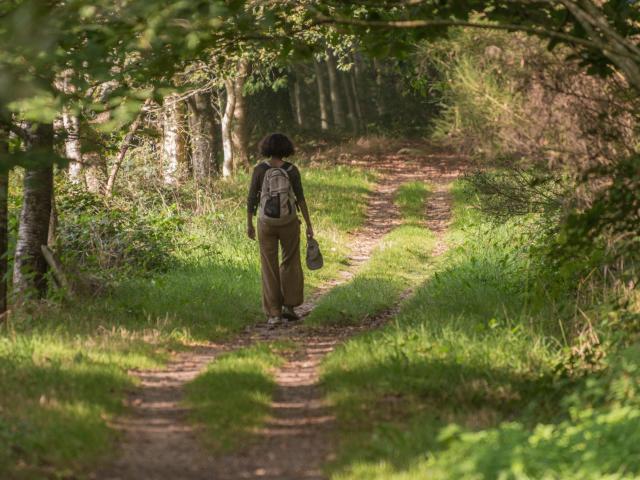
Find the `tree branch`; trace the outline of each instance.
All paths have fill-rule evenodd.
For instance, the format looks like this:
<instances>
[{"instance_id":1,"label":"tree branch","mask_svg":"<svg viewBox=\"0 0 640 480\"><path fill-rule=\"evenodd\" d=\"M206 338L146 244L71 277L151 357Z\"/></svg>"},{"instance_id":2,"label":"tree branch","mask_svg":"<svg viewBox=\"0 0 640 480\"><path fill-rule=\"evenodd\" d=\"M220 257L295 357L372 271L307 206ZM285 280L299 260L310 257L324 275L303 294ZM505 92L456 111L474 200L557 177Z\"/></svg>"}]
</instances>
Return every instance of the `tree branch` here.
<instances>
[{"instance_id":1,"label":"tree branch","mask_svg":"<svg viewBox=\"0 0 640 480\"><path fill-rule=\"evenodd\" d=\"M132 124L131 124L128 132L124 139L119 152L115 160L110 173L105 190L105 195L109 198L112 194L116 178L125 156L130 146L134 136L140 125L146 112L146 107L151 103L151 99L147 99L138 115Z\"/></svg>"},{"instance_id":2,"label":"tree branch","mask_svg":"<svg viewBox=\"0 0 640 480\"><path fill-rule=\"evenodd\" d=\"M319 14L313 22L314 25L322 25L329 24L392 29L419 29L433 27L465 27L489 30L519 31L547 38L552 38L576 45L598 50L602 49L601 44L593 41L561 32L517 24L493 23L483 23L467 21L437 19L431 20L416 19L412 20L363 20L348 18L327 17ZM636 58L630 54L627 54L630 58Z\"/></svg>"}]
</instances>

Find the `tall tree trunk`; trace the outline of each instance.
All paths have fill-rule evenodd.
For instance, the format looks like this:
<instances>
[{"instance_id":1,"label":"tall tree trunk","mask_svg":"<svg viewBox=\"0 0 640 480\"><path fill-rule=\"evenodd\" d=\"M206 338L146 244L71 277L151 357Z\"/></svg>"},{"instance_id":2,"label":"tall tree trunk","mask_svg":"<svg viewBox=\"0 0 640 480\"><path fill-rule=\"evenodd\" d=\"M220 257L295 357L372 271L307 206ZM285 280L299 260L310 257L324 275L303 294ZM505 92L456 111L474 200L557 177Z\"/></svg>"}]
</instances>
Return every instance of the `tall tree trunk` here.
<instances>
[{"instance_id":1,"label":"tall tree trunk","mask_svg":"<svg viewBox=\"0 0 640 480\"><path fill-rule=\"evenodd\" d=\"M32 292L39 297L43 297L47 291L46 273L47 265L40 247L47 244L51 211L51 205L53 190L53 166L50 164L31 167L25 170L24 181L23 204L20 219L17 242L15 251L13 279L15 292L23 299ZM27 149L35 152L39 151L44 156L48 155L53 156L53 129L51 124L36 124L30 129L29 140L26 145Z\"/></svg>"},{"instance_id":2,"label":"tall tree trunk","mask_svg":"<svg viewBox=\"0 0 640 480\"><path fill-rule=\"evenodd\" d=\"M356 103L360 110L361 120L361 125L366 129L371 120L375 117L376 102L371 100L374 96L371 91L370 80L369 76L367 74L367 65L360 54L357 51L354 55L354 79L356 95L356 98L364 100L364 101Z\"/></svg>"},{"instance_id":3,"label":"tall tree trunk","mask_svg":"<svg viewBox=\"0 0 640 480\"><path fill-rule=\"evenodd\" d=\"M340 95L340 88L338 74L335 57L332 52L328 52L327 67L329 79L329 88L334 124L337 129L345 129L344 107L343 109L342 99Z\"/></svg>"},{"instance_id":4,"label":"tall tree trunk","mask_svg":"<svg viewBox=\"0 0 640 480\"><path fill-rule=\"evenodd\" d=\"M56 206L55 189L52 189L51 206L49 222L48 234L47 241L46 245L50 247L56 246L57 238L58 218L58 214Z\"/></svg>"},{"instance_id":5,"label":"tall tree trunk","mask_svg":"<svg viewBox=\"0 0 640 480\"><path fill-rule=\"evenodd\" d=\"M293 112L296 123L299 128L305 128L306 124L304 113L304 109L302 97L302 88L300 76L297 70L294 68L292 71L292 87L291 92Z\"/></svg>"},{"instance_id":6,"label":"tall tree trunk","mask_svg":"<svg viewBox=\"0 0 640 480\"><path fill-rule=\"evenodd\" d=\"M248 145L249 143L246 110L246 98L244 95L244 87L249 74L250 65L247 59L241 59L238 64L238 72L234 81L235 99L235 104L231 132L231 137L233 148L233 166L234 170L250 167Z\"/></svg>"},{"instance_id":7,"label":"tall tree trunk","mask_svg":"<svg viewBox=\"0 0 640 480\"><path fill-rule=\"evenodd\" d=\"M3 321L7 308L8 276L8 184L9 174L8 169L3 169L0 166L0 323ZM0 154L8 154L8 140L9 132L0 127Z\"/></svg>"},{"instance_id":8,"label":"tall tree trunk","mask_svg":"<svg viewBox=\"0 0 640 480\"><path fill-rule=\"evenodd\" d=\"M184 177L187 161L187 154L185 130L185 106L183 101L179 100L178 95L169 95L165 100L163 110L163 140L162 159L164 183L170 185L175 185Z\"/></svg>"},{"instance_id":9,"label":"tall tree trunk","mask_svg":"<svg viewBox=\"0 0 640 480\"><path fill-rule=\"evenodd\" d=\"M385 117L387 113L386 99L384 93L384 80L382 68L382 65L378 59L374 59L375 79L377 90L376 104L378 116L381 120Z\"/></svg>"},{"instance_id":10,"label":"tall tree trunk","mask_svg":"<svg viewBox=\"0 0 640 480\"><path fill-rule=\"evenodd\" d=\"M347 101L347 117L352 130L356 135L359 131L359 125L357 115L355 102L349 77L349 72L340 72L339 75L342 85L342 89L344 93L344 97Z\"/></svg>"},{"instance_id":11,"label":"tall tree trunk","mask_svg":"<svg viewBox=\"0 0 640 480\"><path fill-rule=\"evenodd\" d=\"M318 60L314 59L314 67L316 75L316 79L318 92L318 100L320 115L320 126L321 130L325 131L329 129L329 112L330 108L327 96L325 83L322 66Z\"/></svg>"},{"instance_id":12,"label":"tall tree trunk","mask_svg":"<svg viewBox=\"0 0 640 480\"><path fill-rule=\"evenodd\" d=\"M366 126L364 121L357 84L356 77L355 66L348 74L349 81L352 94L355 106L357 120L359 125L360 130L366 130Z\"/></svg>"},{"instance_id":13,"label":"tall tree trunk","mask_svg":"<svg viewBox=\"0 0 640 480\"><path fill-rule=\"evenodd\" d=\"M226 99L225 108L221 123L221 128L223 148L223 177L227 178L231 176L233 172L233 148L231 131L236 99L235 93L234 82L232 79L226 79L225 81Z\"/></svg>"},{"instance_id":14,"label":"tall tree trunk","mask_svg":"<svg viewBox=\"0 0 640 480\"><path fill-rule=\"evenodd\" d=\"M215 132L214 111L211 102L211 96L210 92L199 92L190 96L187 100L190 139L191 143L192 169L194 177L197 182L205 182L213 176L218 170L215 154Z\"/></svg>"}]
</instances>

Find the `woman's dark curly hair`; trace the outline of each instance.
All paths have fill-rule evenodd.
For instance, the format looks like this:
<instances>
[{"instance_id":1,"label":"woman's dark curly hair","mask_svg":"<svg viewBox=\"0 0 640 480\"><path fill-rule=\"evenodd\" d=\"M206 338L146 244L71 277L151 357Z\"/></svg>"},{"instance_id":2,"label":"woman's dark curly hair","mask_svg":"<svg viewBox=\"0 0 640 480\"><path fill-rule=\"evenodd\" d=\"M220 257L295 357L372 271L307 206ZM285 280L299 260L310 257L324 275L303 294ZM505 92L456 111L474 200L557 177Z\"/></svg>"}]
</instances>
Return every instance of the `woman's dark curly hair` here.
<instances>
[{"instance_id":1,"label":"woman's dark curly hair","mask_svg":"<svg viewBox=\"0 0 640 480\"><path fill-rule=\"evenodd\" d=\"M285 158L292 156L295 152L294 146L290 139L285 135L280 133L273 133L264 137L260 143L260 153L265 157Z\"/></svg>"}]
</instances>

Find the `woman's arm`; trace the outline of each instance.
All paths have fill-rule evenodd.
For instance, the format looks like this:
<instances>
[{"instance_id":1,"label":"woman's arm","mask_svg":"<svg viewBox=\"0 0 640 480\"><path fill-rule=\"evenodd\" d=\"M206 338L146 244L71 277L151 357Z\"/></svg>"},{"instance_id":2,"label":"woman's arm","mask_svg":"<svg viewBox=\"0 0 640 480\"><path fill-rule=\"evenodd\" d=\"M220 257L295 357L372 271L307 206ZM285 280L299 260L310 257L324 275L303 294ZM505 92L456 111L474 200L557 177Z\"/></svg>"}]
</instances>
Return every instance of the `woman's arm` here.
<instances>
[{"instance_id":1,"label":"woman's arm","mask_svg":"<svg viewBox=\"0 0 640 480\"><path fill-rule=\"evenodd\" d=\"M303 201L298 202L298 207L299 206L306 225L306 236L312 238L314 234L310 217L307 205L305 200L301 200Z\"/></svg>"},{"instance_id":2,"label":"woman's arm","mask_svg":"<svg viewBox=\"0 0 640 480\"><path fill-rule=\"evenodd\" d=\"M256 213L260 186L259 171L256 167L253 172L248 195L247 200L247 234L251 239L255 239L255 228L253 222L253 218Z\"/></svg>"},{"instance_id":3,"label":"woman's arm","mask_svg":"<svg viewBox=\"0 0 640 480\"><path fill-rule=\"evenodd\" d=\"M302 214L305 221L306 227L306 231L307 237L313 237L314 234L310 217L307 205L305 200L304 191L302 185L301 176L298 168L294 166L292 170L291 181L293 190L297 200L297 204Z\"/></svg>"},{"instance_id":4,"label":"woman's arm","mask_svg":"<svg viewBox=\"0 0 640 480\"><path fill-rule=\"evenodd\" d=\"M250 239L255 240L256 236L255 229L253 222L253 213L248 211L247 216L247 234Z\"/></svg>"}]
</instances>

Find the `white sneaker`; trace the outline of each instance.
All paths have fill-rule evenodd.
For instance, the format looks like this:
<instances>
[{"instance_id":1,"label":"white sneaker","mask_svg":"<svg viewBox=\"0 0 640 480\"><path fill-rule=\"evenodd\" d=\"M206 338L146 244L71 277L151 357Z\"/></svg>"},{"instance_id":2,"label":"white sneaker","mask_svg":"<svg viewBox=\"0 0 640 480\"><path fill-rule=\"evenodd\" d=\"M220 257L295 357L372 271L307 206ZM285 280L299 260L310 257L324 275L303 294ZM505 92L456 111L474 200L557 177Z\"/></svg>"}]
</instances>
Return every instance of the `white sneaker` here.
<instances>
[{"instance_id":1,"label":"white sneaker","mask_svg":"<svg viewBox=\"0 0 640 480\"><path fill-rule=\"evenodd\" d=\"M268 328L274 328L284 323L282 318L279 316L273 316L268 318L267 323Z\"/></svg>"}]
</instances>

